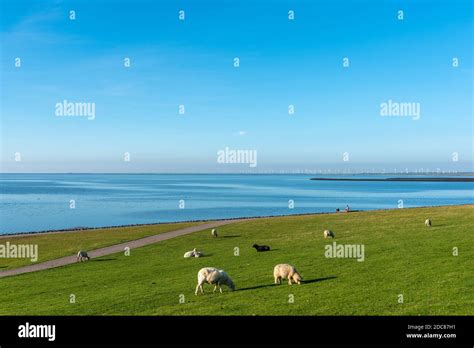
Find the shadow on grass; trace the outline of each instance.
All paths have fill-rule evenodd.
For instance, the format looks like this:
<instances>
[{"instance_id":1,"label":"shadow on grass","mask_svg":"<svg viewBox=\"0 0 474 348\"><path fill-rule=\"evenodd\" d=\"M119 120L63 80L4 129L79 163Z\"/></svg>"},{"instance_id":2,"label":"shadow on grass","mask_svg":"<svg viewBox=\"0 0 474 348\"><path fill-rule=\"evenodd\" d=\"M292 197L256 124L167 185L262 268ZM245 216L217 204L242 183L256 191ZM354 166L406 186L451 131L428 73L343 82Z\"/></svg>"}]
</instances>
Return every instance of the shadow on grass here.
<instances>
[{"instance_id":1,"label":"shadow on grass","mask_svg":"<svg viewBox=\"0 0 474 348\"><path fill-rule=\"evenodd\" d=\"M95 261L98 262L109 261L114 261L118 259L114 258L109 258L107 259L95 259L91 261Z\"/></svg>"},{"instance_id":2,"label":"shadow on grass","mask_svg":"<svg viewBox=\"0 0 474 348\"><path fill-rule=\"evenodd\" d=\"M309 284L323 281L328 280L334 279L338 277L335 276L329 276L329 277L313 279L309 280L304 280L303 279L302 284Z\"/></svg>"},{"instance_id":3,"label":"shadow on grass","mask_svg":"<svg viewBox=\"0 0 474 348\"><path fill-rule=\"evenodd\" d=\"M187 259L195 259L195 258L197 259L202 258L206 258L214 255L211 253L207 253L205 254L204 254L201 256L197 258L193 256L194 257L184 258Z\"/></svg>"},{"instance_id":4,"label":"shadow on grass","mask_svg":"<svg viewBox=\"0 0 474 348\"><path fill-rule=\"evenodd\" d=\"M268 252L277 251L281 249L269 249L271 250L263 251L258 252L260 251L255 251L258 253L264 253ZM253 246L252 249L254 249Z\"/></svg>"},{"instance_id":5,"label":"shadow on grass","mask_svg":"<svg viewBox=\"0 0 474 348\"><path fill-rule=\"evenodd\" d=\"M226 236L222 236L222 238L236 238L241 236L239 235L230 235Z\"/></svg>"},{"instance_id":6,"label":"shadow on grass","mask_svg":"<svg viewBox=\"0 0 474 348\"><path fill-rule=\"evenodd\" d=\"M331 277L319 278L315 279L305 280L302 281L302 285L314 283L337 278L336 276L329 276ZM238 289L237 287L236 291L241 291L252 290L261 288L274 287L278 285L272 284L265 284L267 285L262 285L244 288ZM288 283L282 282L282 284L277 286L281 286L286 284Z\"/></svg>"}]
</instances>

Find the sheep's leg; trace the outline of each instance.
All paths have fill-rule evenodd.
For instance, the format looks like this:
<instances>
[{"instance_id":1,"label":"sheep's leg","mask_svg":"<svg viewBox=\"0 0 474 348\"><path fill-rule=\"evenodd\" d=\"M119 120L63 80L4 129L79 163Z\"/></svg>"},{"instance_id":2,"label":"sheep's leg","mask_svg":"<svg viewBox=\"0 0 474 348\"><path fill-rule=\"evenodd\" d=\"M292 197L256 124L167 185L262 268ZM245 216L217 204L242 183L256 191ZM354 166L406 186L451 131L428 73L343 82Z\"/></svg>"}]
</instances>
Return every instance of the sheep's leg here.
<instances>
[{"instance_id":1,"label":"sheep's leg","mask_svg":"<svg viewBox=\"0 0 474 348\"><path fill-rule=\"evenodd\" d=\"M214 294L217 288L217 285L215 285L213 292Z\"/></svg>"},{"instance_id":2,"label":"sheep's leg","mask_svg":"<svg viewBox=\"0 0 474 348\"><path fill-rule=\"evenodd\" d=\"M222 287L219 285L220 293L223 293Z\"/></svg>"},{"instance_id":3,"label":"sheep's leg","mask_svg":"<svg viewBox=\"0 0 474 348\"><path fill-rule=\"evenodd\" d=\"M195 291L195 294L197 297L199 289L201 289L201 293L202 291L202 285L198 283Z\"/></svg>"},{"instance_id":4,"label":"sheep's leg","mask_svg":"<svg viewBox=\"0 0 474 348\"><path fill-rule=\"evenodd\" d=\"M292 285L292 276L288 276L288 284L291 285Z\"/></svg>"}]
</instances>

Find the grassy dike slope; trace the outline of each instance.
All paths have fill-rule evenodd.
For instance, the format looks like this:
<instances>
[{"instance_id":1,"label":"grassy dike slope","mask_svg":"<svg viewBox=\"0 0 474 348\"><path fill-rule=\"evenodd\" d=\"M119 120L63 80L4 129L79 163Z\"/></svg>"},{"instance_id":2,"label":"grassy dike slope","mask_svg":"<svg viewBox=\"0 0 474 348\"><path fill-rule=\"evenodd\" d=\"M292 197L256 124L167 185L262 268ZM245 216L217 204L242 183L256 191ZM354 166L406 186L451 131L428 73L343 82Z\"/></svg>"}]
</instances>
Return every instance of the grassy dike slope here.
<instances>
[{"instance_id":1,"label":"grassy dike slope","mask_svg":"<svg viewBox=\"0 0 474 348\"><path fill-rule=\"evenodd\" d=\"M203 222L192 222L190 223L176 223L121 227L117 227L85 230L81 231L69 231L53 233L43 233L8 236L0 236L0 244L6 245L7 242L18 245L24 244L29 245L34 244L38 245L38 262L42 262L58 258L65 256L74 255L80 250L90 250L121 243L149 236L163 233L205 223ZM0 258L0 271L24 266L31 265L31 260L23 258Z\"/></svg>"},{"instance_id":2,"label":"grassy dike slope","mask_svg":"<svg viewBox=\"0 0 474 348\"><path fill-rule=\"evenodd\" d=\"M134 250L130 256L118 254L50 270L0 279L0 315L295 315L474 315L474 205L460 206L410 209L270 218L236 223L219 228L220 238L211 238L208 230L176 238ZM210 286L205 287L205 295L194 296L197 270L205 266L214 266L226 270L236 283L237 291L212 294ZM336 233L335 242L343 244L364 244L366 259L362 262L347 258L331 259L324 256L324 246L334 241L323 240L322 233L328 227ZM290 263L295 265L307 282L299 286L273 285L272 270L276 263ZM183 253L194 247L203 250L209 256L198 259L183 259ZM257 253L250 247L253 243L270 245L274 250L264 253ZM423 223L428 216L433 222L433 228L426 228ZM70 294L76 295L76 304L69 303ZM398 303L398 294L403 294L404 304ZM240 256L234 256L235 247L240 248ZM453 247L458 247L459 255L453 256ZM295 303L288 303L289 295L293 295ZM179 303L180 295L184 295L185 303Z\"/></svg>"}]
</instances>

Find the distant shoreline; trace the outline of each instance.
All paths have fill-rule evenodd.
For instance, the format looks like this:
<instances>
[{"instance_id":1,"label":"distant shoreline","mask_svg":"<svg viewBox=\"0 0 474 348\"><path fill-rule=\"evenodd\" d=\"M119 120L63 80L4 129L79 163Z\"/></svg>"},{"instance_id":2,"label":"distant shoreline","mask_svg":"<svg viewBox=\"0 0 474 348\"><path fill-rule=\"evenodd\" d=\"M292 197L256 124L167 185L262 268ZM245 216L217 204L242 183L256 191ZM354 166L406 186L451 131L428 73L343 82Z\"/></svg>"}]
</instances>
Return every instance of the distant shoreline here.
<instances>
[{"instance_id":1,"label":"distant shoreline","mask_svg":"<svg viewBox=\"0 0 474 348\"><path fill-rule=\"evenodd\" d=\"M34 231L28 232L17 232L0 234L0 239L33 236L38 235L57 234L83 232L104 229L127 228L131 228L149 226L168 224L199 223L216 222L226 220L250 220L274 218L280 218L300 216L320 215L335 214L339 214L343 215L349 213L368 213L384 211L396 210L401 208L388 208L384 209L364 210L356 210L356 209L346 212L342 210L338 212L333 211L321 212L299 213L294 214L276 215L247 216L239 217L209 219L187 220L181 221L161 222L134 224L103 226L91 227L86 226L82 227L47 230ZM443 207L470 206L474 206L473 204L469 203L463 204L443 205L408 207L402 209L436 208Z\"/></svg>"},{"instance_id":2,"label":"distant shoreline","mask_svg":"<svg viewBox=\"0 0 474 348\"><path fill-rule=\"evenodd\" d=\"M449 177L443 178L439 177L431 178L423 177L425 178L312 178L309 180L322 181L367 181L400 182L474 182L474 178L455 178Z\"/></svg>"}]
</instances>

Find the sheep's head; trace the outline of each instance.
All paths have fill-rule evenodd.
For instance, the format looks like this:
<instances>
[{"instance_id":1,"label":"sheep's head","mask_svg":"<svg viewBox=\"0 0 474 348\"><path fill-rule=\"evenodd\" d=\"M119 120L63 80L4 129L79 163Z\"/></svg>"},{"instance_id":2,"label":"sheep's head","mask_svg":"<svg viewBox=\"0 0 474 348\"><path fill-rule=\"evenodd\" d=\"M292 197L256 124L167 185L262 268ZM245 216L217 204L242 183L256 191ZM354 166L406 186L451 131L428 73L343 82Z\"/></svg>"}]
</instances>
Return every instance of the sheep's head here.
<instances>
[{"instance_id":1,"label":"sheep's head","mask_svg":"<svg viewBox=\"0 0 474 348\"><path fill-rule=\"evenodd\" d=\"M301 284L302 278L300 274L296 272L297 273L294 273L292 277L294 281L298 284Z\"/></svg>"},{"instance_id":2,"label":"sheep's head","mask_svg":"<svg viewBox=\"0 0 474 348\"><path fill-rule=\"evenodd\" d=\"M256 245L255 243L252 247L257 249L258 247L257 243Z\"/></svg>"},{"instance_id":3,"label":"sheep's head","mask_svg":"<svg viewBox=\"0 0 474 348\"><path fill-rule=\"evenodd\" d=\"M227 284L230 290L233 291L235 290L235 286L232 280L229 278Z\"/></svg>"}]
</instances>

